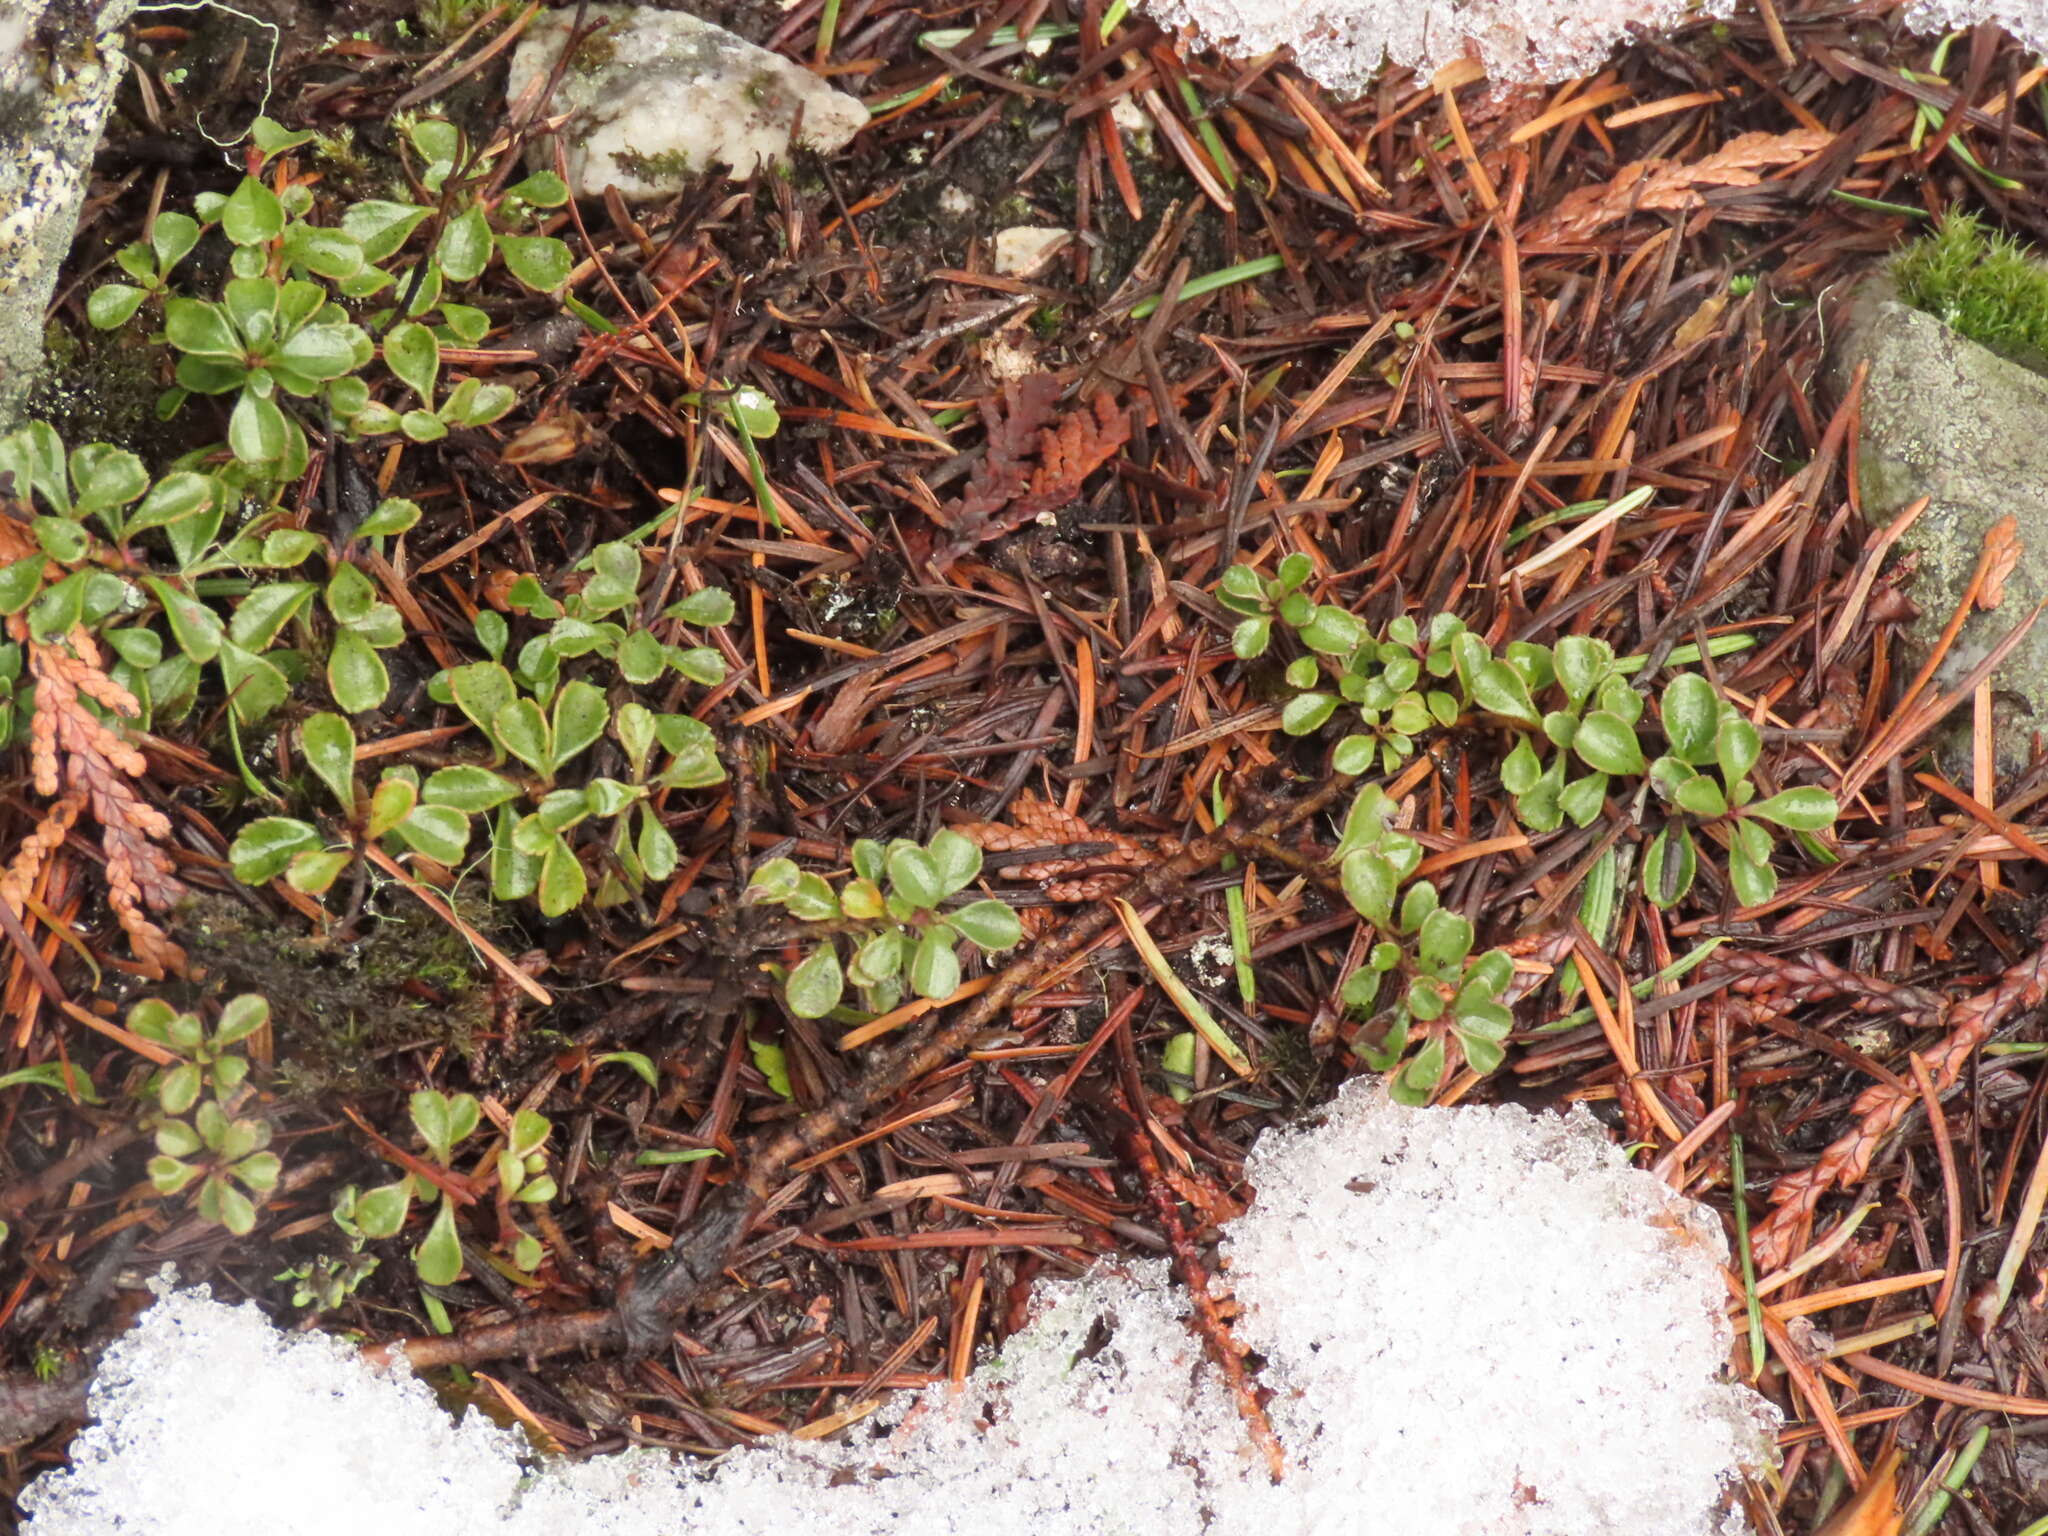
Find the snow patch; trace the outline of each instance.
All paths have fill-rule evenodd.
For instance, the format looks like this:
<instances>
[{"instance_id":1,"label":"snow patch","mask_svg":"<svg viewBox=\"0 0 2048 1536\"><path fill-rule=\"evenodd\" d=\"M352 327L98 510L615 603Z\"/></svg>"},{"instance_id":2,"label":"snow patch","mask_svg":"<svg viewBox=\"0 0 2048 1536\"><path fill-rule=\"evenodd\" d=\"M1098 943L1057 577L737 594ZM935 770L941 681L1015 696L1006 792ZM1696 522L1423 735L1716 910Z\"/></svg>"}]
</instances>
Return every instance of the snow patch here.
<instances>
[{"instance_id":1,"label":"snow patch","mask_svg":"<svg viewBox=\"0 0 2048 1536\"><path fill-rule=\"evenodd\" d=\"M1686 22L1730 15L1734 0L1140 0L1140 6L1167 27L1190 27L1204 40L1239 57L1290 46L1302 71L1334 91L1360 92L1386 62L1415 69L1425 76L1464 58L1477 58L1496 82L1554 81L1592 74L1616 46L1640 34L1661 32ZM1994 20L2035 51L2048 50L2048 0L1911 0L1904 21L1917 32L1932 33Z\"/></svg>"},{"instance_id":2,"label":"snow patch","mask_svg":"<svg viewBox=\"0 0 2048 1536\"><path fill-rule=\"evenodd\" d=\"M1311 1127L1268 1135L1249 1166L1259 1195L1226 1239L1242 1343L1259 1352L1289 1475L1275 1486L1185 1323L1183 1302L1163 1265L1143 1262L1042 1289L1036 1318L958 1388L903 1395L831 1443L776 1441L703 1467L644 1452L552 1465L475 1413L451 1420L421 1381L373 1371L339 1339L276 1331L253 1306L226 1306L199 1289L165 1294L105 1357L71 1468L43 1476L22 1495L29 1536L572 1536L871 1536L1691 1536L1723 1531L1728 1480L1766 1454L1770 1410L1722 1373L1729 1349L1719 1224L1628 1164L1586 1114L1540 1118L1512 1108L1412 1111L1356 1082Z\"/></svg>"}]
</instances>

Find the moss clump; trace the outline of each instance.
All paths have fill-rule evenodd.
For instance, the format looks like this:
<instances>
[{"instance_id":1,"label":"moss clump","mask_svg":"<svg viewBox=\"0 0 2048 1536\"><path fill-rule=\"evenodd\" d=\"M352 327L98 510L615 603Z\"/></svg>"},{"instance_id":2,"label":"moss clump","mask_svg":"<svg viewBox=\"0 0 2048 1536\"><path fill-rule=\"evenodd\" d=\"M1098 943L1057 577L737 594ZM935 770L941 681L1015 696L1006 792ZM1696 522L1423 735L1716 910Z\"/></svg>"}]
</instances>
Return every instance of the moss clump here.
<instances>
[{"instance_id":1,"label":"moss clump","mask_svg":"<svg viewBox=\"0 0 2048 1536\"><path fill-rule=\"evenodd\" d=\"M1942 320L1958 333L2010 359L2040 371L2048 368L2048 266L2034 258L2029 248L2004 231L1986 231L1974 215L1951 213L1930 233L1903 249L1890 266L1901 300Z\"/></svg>"},{"instance_id":2,"label":"moss clump","mask_svg":"<svg viewBox=\"0 0 2048 1536\"><path fill-rule=\"evenodd\" d=\"M374 921L365 940L342 946L277 928L232 900L200 893L181 908L179 933L210 984L225 992L260 990L271 1000L279 1091L308 1099L330 1091L358 1094L404 1086L383 1066L398 1050L417 1043L447 1045L475 1061L482 1036L492 1029L491 995L478 960L458 933L423 909L401 911Z\"/></svg>"},{"instance_id":3,"label":"moss clump","mask_svg":"<svg viewBox=\"0 0 2048 1536\"><path fill-rule=\"evenodd\" d=\"M690 174L688 155L678 147L649 154L630 149L615 151L610 156L620 171L650 185L671 181L679 181Z\"/></svg>"}]
</instances>

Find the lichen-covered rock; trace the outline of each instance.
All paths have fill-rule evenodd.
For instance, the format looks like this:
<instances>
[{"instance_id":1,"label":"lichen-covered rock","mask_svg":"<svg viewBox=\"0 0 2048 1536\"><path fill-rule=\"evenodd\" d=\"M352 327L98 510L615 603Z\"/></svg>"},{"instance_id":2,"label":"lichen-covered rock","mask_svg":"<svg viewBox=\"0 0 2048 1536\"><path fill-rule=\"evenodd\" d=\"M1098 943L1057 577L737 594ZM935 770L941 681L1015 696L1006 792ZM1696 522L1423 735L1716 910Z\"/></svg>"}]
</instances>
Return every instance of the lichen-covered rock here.
<instances>
[{"instance_id":1,"label":"lichen-covered rock","mask_svg":"<svg viewBox=\"0 0 2048 1536\"><path fill-rule=\"evenodd\" d=\"M93 155L125 60L116 50L116 33L134 7L134 1L10 0L0 6L0 430L13 422L41 360L43 317L75 230Z\"/></svg>"},{"instance_id":2,"label":"lichen-covered rock","mask_svg":"<svg viewBox=\"0 0 2048 1536\"><path fill-rule=\"evenodd\" d=\"M1971 614L1935 678L1938 686L1953 689L2048 592L2048 379L1953 332L1942 320L1896 301L1881 278L1866 285L1836 317L1841 327L1833 357L1837 387L1845 389L1858 363L1870 364L1861 405L1861 494L1866 517L1881 524L1924 494L1931 504L1899 541L1916 562L1910 594L1922 613L1905 632L1907 676L1922 663L1970 582L1988 531L2008 514L2017 519L2022 554L1997 609ZM2035 730L2048 734L2048 622L2037 623L1995 672L1998 770L2007 774L2025 765Z\"/></svg>"},{"instance_id":3,"label":"lichen-covered rock","mask_svg":"<svg viewBox=\"0 0 2048 1536\"><path fill-rule=\"evenodd\" d=\"M572 115L561 132L571 188L575 196L600 195L608 184L633 201L672 195L692 175L721 164L737 177L751 174L760 163L787 159L794 130L798 142L828 154L842 148L870 118L862 103L788 60L694 16L642 7L598 4L584 9L585 24L608 23L575 47L549 107ZM516 47L507 82L508 100L517 101L535 81L545 81L571 37L577 11L572 7L540 17Z\"/></svg>"}]
</instances>

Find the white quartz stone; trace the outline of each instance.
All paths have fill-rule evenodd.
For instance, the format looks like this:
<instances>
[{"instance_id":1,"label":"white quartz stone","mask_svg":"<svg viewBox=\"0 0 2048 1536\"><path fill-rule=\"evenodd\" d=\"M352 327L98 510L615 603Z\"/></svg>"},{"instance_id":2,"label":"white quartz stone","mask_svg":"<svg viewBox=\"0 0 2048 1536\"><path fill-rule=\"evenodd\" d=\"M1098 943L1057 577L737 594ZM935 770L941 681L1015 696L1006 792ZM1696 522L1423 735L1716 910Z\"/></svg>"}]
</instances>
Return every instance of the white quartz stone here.
<instances>
[{"instance_id":1,"label":"white quartz stone","mask_svg":"<svg viewBox=\"0 0 2048 1536\"><path fill-rule=\"evenodd\" d=\"M672 196L693 175L718 164L738 178L751 174L760 163L787 160L792 139L828 154L843 148L870 118L863 104L800 66L690 14L643 7L593 4L585 8L586 23L610 23L578 46L549 105L553 114L571 114L561 133L572 193L597 196L610 184L631 201ZM545 80L568 41L577 12L573 7L543 14L519 41L506 82L508 101L517 101L535 81ZM551 165L551 150L543 143L540 164Z\"/></svg>"},{"instance_id":2,"label":"white quartz stone","mask_svg":"<svg viewBox=\"0 0 2048 1536\"><path fill-rule=\"evenodd\" d=\"M994 269L998 275L1028 278L1036 274L1056 253L1073 239L1071 230L1041 226L1016 226L999 231L994 238Z\"/></svg>"}]
</instances>

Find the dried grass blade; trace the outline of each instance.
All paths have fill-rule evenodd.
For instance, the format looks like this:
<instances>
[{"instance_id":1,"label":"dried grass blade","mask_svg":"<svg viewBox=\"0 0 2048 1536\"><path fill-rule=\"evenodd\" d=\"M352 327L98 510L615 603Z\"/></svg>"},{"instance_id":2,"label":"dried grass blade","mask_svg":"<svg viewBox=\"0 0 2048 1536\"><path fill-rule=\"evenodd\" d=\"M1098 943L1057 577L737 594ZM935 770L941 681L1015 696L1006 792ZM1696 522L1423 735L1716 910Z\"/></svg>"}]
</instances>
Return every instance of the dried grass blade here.
<instances>
[{"instance_id":1,"label":"dried grass blade","mask_svg":"<svg viewBox=\"0 0 2048 1536\"><path fill-rule=\"evenodd\" d=\"M1174 972L1133 906L1127 900L1112 897L1112 904L1127 934L1149 971L1197 1032L1240 1077L1250 1078L1255 1074L1250 1060L1218 1023L1192 991Z\"/></svg>"}]
</instances>

